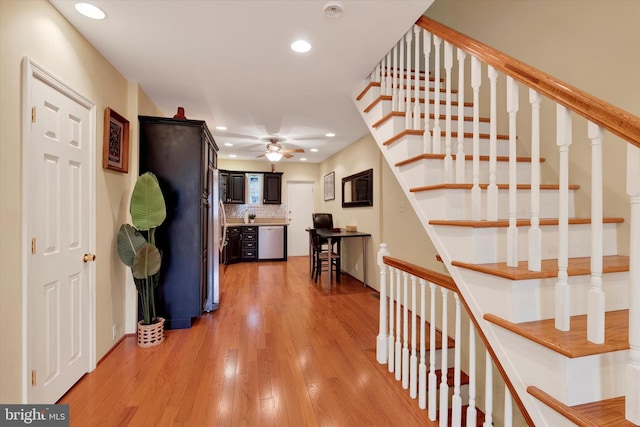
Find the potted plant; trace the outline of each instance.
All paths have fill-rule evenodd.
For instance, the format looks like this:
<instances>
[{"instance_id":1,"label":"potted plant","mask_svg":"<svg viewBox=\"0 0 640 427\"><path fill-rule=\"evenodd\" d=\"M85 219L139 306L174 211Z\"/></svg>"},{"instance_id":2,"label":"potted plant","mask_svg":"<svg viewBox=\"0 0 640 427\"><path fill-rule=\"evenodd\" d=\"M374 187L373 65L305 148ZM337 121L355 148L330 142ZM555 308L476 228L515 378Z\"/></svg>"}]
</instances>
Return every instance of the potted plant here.
<instances>
[{"instance_id":1,"label":"potted plant","mask_svg":"<svg viewBox=\"0 0 640 427\"><path fill-rule=\"evenodd\" d=\"M252 213L248 215L248 216L250 223L254 223L254 221L256 217L256 215Z\"/></svg>"},{"instance_id":2,"label":"potted plant","mask_svg":"<svg viewBox=\"0 0 640 427\"><path fill-rule=\"evenodd\" d=\"M156 316L154 289L158 286L161 263L161 254L155 244L155 229L162 224L166 217L166 207L163 195L156 176L152 172L147 172L137 178L130 202L130 212L133 225L123 224L120 228L117 238L118 255L124 264L131 268L134 280L141 302L143 314L143 318L138 324L138 344L142 347L150 347L160 344L164 339L164 319Z\"/></svg>"}]
</instances>

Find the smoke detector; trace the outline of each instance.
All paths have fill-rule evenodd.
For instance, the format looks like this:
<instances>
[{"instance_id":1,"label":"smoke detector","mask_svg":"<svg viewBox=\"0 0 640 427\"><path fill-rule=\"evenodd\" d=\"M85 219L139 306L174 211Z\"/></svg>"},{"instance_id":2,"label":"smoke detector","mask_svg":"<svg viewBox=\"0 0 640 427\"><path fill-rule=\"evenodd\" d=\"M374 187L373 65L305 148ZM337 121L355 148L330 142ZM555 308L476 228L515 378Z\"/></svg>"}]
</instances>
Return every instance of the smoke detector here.
<instances>
[{"instance_id":1,"label":"smoke detector","mask_svg":"<svg viewBox=\"0 0 640 427\"><path fill-rule=\"evenodd\" d=\"M323 8L325 15L334 18L340 17L343 11L343 6L341 2L333 1L331 1L324 4Z\"/></svg>"}]
</instances>

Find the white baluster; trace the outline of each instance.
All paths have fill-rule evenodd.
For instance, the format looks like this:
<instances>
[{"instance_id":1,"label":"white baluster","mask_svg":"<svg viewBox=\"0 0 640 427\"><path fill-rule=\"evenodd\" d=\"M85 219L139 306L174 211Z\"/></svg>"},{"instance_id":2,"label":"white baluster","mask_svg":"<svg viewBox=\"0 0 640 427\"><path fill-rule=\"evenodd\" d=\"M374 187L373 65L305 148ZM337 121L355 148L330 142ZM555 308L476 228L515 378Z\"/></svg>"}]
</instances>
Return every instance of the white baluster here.
<instances>
[{"instance_id":1,"label":"white baluster","mask_svg":"<svg viewBox=\"0 0 640 427\"><path fill-rule=\"evenodd\" d=\"M419 55L420 51L420 36L419 38L421 28L414 24L414 45L415 51L414 56L415 62L414 71L415 75L414 80L415 81L414 88L414 96L415 100L413 114L413 128L419 131L421 124L420 90L420 59ZM427 102L426 93L425 95L425 103Z\"/></svg>"},{"instance_id":2,"label":"white baluster","mask_svg":"<svg viewBox=\"0 0 640 427\"><path fill-rule=\"evenodd\" d=\"M457 50L458 68L458 100L457 143L456 166L456 183L465 183L465 164L464 141L464 124L465 120L464 101L464 90L465 82L464 75L466 54L462 49L458 48Z\"/></svg>"},{"instance_id":3,"label":"white baluster","mask_svg":"<svg viewBox=\"0 0 640 427\"><path fill-rule=\"evenodd\" d=\"M385 91L387 96L392 96L393 92L393 73L392 75L393 70L391 68L391 52L390 50L387 54L386 59L386 66L385 70L386 78L386 91Z\"/></svg>"},{"instance_id":4,"label":"white baluster","mask_svg":"<svg viewBox=\"0 0 640 427\"><path fill-rule=\"evenodd\" d=\"M378 265L380 269L380 297L379 320L379 333L377 337L376 353L378 363L382 364L387 363L388 359L387 354L388 345L387 326L387 297L386 292L387 282L386 278L387 272L387 267L382 258L389 255L386 243L381 243L377 256Z\"/></svg>"},{"instance_id":5,"label":"white baluster","mask_svg":"<svg viewBox=\"0 0 640 427\"><path fill-rule=\"evenodd\" d=\"M395 362L395 357L394 346L395 342L394 331L394 306L395 302L394 297L394 284L395 268L391 267L389 269L389 323L388 350L388 372L394 372Z\"/></svg>"},{"instance_id":6,"label":"white baluster","mask_svg":"<svg viewBox=\"0 0 640 427\"><path fill-rule=\"evenodd\" d=\"M396 337L395 360L395 380L400 381L402 377L402 355L401 332L401 309L402 305L401 296L401 270L397 269L396 272Z\"/></svg>"},{"instance_id":7,"label":"white baluster","mask_svg":"<svg viewBox=\"0 0 640 427\"><path fill-rule=\"evenodd\" d=\"M381 61L381 78L380 87L381 95L384 96L388 94L387 92L388 88L387 82L388 80L388 74L386 64L387 57L385 56L384 56Z\"/></svg>"},{"instance_id":8,"label":"white baluster","mask_svg":"<svg viewBox=\"0 0 640 427\"><path fill-rule=\"evenodd\" d=\"M416 307L417 299L416 290L417 278L415 275L411 275L412 314L411 333L411 349L409 379L409 383L410 397L414 399L417 397L417 370L418 366L417 349L417 312Z\"/></svg>"},{"instance_id":9,"label":"white baluster","mask_svg":"<svg viewBox=\"0 0 640 427\"><path fill-rule=\"evenodd\" d=\"M412 129L412 90L411 92L412 75L411 64L412 66L411 55L412 32L410 29L405 36L406 45L407 67L407 82L406 95L405 118L405 129Z\"/></svg>"},{"instance_id":10,"label":"white baluster","mask_svg":"<svg viewBox=\"0 0 640 427\"><path fill-rule=\"evenodd\" d=\"M557 144L559 148L560 160L560 168L559 181L560 185L559 194L559 216L558 233L559 237L558 246L558 278L555 291L555 327L560 330L564 331L568 331L570 327L569 294L568 275L567 271L568 267L568 187L569 165L569 147L571 143L571 136L572 132L571 123L571 114L569 110L557 103Z\"/></svg>"},{"instance_id":11,"label":"white baluster","mask_svg":"<svg viewBox=\"0 0 640 427\"><path fill-rule=\"evenodd\" d=\"M453 48L451 44L445 41L444 46L445 87L445 140L444 179L447 184L453 182L453 169L452 150L451 146L452 142L451 129L452 125L451 120L452 113L451 104L451 71L453 63Z\"/></svg>"},{"instance_id":12,"label":"white baluster","mask_svg":"<svg viewBox=\"0 0 640 427\"><path fill-rule=\"evenodd\" d=\"M399 76L399 80L398 85L399 89L398 94L398 111L402 112L406 110L405 109L406 99L405 101L406 94L404 82L405 76L405 69L404 46L404 36L399 42L399 47L400 51L399 56L399 71L398 69Z\"/></svg>"},{"instance_id":13,"label":"white baluster","mask_svg":"<svg viewBox=\"0 0 640 427\"><path fill-rule=\"evenodd\" d=\"M481 219L481 190L479 184L479 172L480 168L479 151L479 92L481 84L481 63L476 57L472 56L471 69L471 83L473 90L473 175L472 198L472 219L477 221Z\"/></svg>"},{"instance_id":14,"label":"white baluster","mask_svg":"<svg viewBox=\"0 0 640 427\"><path fill-rule=\"evenodd\" d=\"M498 189L496 179L497 159L496 161L497 151L497 101L496 96L497 90L496 85L498 74L494 67L488 66L488 77L490 81L490 143L489 166L489 183L487 191L487 220L494 221L498 219Z\"/></svg>"},{"instance_id":15,"label":"white baluster","mask_svg":"<svg viewBox=\"0 0 640 427\"><path fill-rule=\"evenodd\" d=\"M531 127L532 131L531 144L531 196L530 200L531 220L531 225L528 234L528 269L532 271L541 271L541 255L542 237L541 230L539 226L540 220L540 108L541 98L540 94L530 88L529 93L529 100L532 110L532 123Z\"/></svg>"},{"instance_id":16,"label":"white baluster","mask_svg":"<svg viewBox=\"0 0 640 427\"><path fill-rule=\"evenodd\" d=\"M603 227L602 150L602 141L603 133L602 128L592 122L588 122L588 137L591 141L592 149L591 182L591 285L588 295L587 328L587 340L599 345L604 343L605 313L605 296L602 286L603 260Z\"/></svg>"},{"instance_id":17,"label":"white baluster","mask_svg":"<svg viewBox=\"0 0 640 427\"><path fill-rule=\"evenodd\" d=\"M493 372L492 361L491 356L487 349L485 356L486 363L485 366L485 420L482 427L493 427Z\"/></svg>"},{"instance_id":18,"label":"white baluster","mask_svg":"<svg viewBox=\"0 0 640 427\"><path fill-rule=\"evenodd\" d=\"M468 370L469 380L468 390L469 400L469 404L467 410L467 420L466 427L476 427L477 423L476 394L476 353L475 330L475 326L471 319L469 322L469 366Z\"/></svg>"},{"instance_id":19,"label":"white baluster","mask_svg":"<svg viewBox=\"0 0 640 427\"><path fill-rule=\"evenodd\" d=\"M425 70L425 106L424 123L423 146L423 153L432 153L432 144L430 120L430 101L431 97L430 92L430 75L429 70L431 47L431 34L427 30L423 30L423 46Z\"/></svg>"},{"instance_id":20,"label":"white baluster","mask_svg":"<svg viewBox=\"0 0 640 427\"><path fill-rule=\"evenodd\" d=\"M519 99L518 94L518 83L512 78L507 76L507 111L509 115L509 226L507 234L507 265L511 267L518 267L518 234L516 226L517 218L517 182L516 143L517 139L516 126Z\"/></svg>"},{"instance_id":21,"label":"white baluster","mask_svg":"<svg viewBox=\"0 0 640 427\"><path fill-rule=\"evenodd\" d=\"M393 71L392 88L392 111L398 111L399 100L398 75L398 45L396 44L393 48L393 68L392 73Z\"/></svg>"},{"instance_id":22,"label":"white baluster","mask_svg":"<svg viewBox=\"0 0 640 427\"><path fill-rule=\"evenodd\" d=\"M432 153L439 154L442 152L441 147L441 138L440 115L440 53L441 39L437 36L433 34L433 43L435 48L434 57L434 72L435 76L434 93L434 124L432 132L432 143L433 141Z\"/></svg>"},{"instance_id":23,"label":"white baluster","mask_svg":"<svg viewBox=\"0 0 640 427\"><path fill-rule=\"evenodd\" d=\"M436 307L435 303L436 297L436 292L434 283L430 283L430 330L429 365L428 392L428 411L430 421L436 421L437 408L436 404L437 398L437 387L436 364L436 325L435 327Z\"/></svg>"},{"instance_id":24,"label":"white baluster","mask_svg":"<svg viewBox=\"0 0 640 427\"><path fill-rule=\"evenodd\" d=\"M426 409L427 389L427 378L426 355L426 297L426 280L420 278L420 299L421 303L420 314L420 353L419 374L419 378L418 382L419 386L418 396L419 404L419 408Z\"/></svg>"},{"instance_id":25,"label":"white baluster","mask_svg":"<svg viewBox=\"0 0 640 427\"><path fill-rule=\"evenodd\" d=\"M461 328L461 308L459 295L454 292L455 306L455 331L454 338L455 342L454 355L454 391L452 399L452 415L451 426L461 426L462 409L461 388L461 349L462 345Z\"/></svg>"},{"instance_id":26,"label":"white baluster","mask_svg":"<svg viewBox=\"0 0 640 427\"><path fill-rule=\"evenodd\" d=\"M505 388L504 395L505 393L504 408L504 427L511 427L513 422L513 417L512 398L509 389L505 383Z\"/></svg>"},{"instance_id":27,"label":"white baluster","mask_svg":"<svg viewBox=\"0 0 640 427\"><path fill-rule=\"evenodd\" d=\"M640 149L628 143L627 148L627 192L630 197L630 247L629 256L630 260L629 285L629 342L630 346L629 355L629 361L626 371L626 385L625 418L636 425L640 425Z\"/></svg>"},{"instance_id":28,"label":"white baluster","mask_svg":"<svg viewBox=\"0 0 640 427\"><path fill-rule=\"evenodd\" d=\"M448 296L449 290L443 287L441 288L442 298L442 323L441 330L442 338L441 361L441 368L440 397L439 413L440 417L439 422L440 427L447 427L448 423L448 407L449 401L448 397L449 393L449 387L447 382L448 360L448 333L447 329L448 321Z\"/></svg>"},{"instance_id":29,"label":"white baluster","mask_svg":"<svg viewBox=\"0 0 640 427\"><path fill-rule=\"evenodd\" d=\"M402 273L403 279L403 303L402 301L403 309L403 340L402 363L402 385L404 389L408 389L409 385L409 363L410 353L408 343L409 338L408 325L408 294L409 282L408 284L409 277L408 273L404 272Z\"/></svg>"}]
</instances>

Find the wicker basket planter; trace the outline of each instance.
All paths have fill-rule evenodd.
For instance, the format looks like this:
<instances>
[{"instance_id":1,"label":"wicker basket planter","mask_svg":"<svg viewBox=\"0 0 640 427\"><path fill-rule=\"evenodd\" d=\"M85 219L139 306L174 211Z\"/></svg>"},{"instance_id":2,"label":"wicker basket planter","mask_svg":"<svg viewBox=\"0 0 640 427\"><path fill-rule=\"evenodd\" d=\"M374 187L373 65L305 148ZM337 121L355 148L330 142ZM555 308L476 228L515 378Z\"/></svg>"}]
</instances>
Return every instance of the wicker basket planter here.
<instances>
[{"instance_id":1,"label":"wicker basket planter","mask_svg":"<svg viewBox=\"0 0 640 427\"><path fill-rule=\"evenodd\" d=\"M165 318L158 317L158 322L150 325L143 325L141 320L138 323L137 332L138 342L138 346L145 348L156 346L160 344L164 341L164 328Z\"/></svg>"}]
</instances>

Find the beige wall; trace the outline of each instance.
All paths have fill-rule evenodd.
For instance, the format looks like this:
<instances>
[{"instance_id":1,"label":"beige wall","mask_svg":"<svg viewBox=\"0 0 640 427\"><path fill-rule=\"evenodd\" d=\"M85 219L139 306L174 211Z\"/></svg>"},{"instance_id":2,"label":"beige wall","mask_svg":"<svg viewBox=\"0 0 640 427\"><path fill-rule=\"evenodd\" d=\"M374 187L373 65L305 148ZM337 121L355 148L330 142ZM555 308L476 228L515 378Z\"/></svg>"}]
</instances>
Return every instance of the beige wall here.
<instances>
[{"instance_id":1,"label":"beige wall","mask_svg":"<svg viewBox=\"0 0 640 427\"><path fill-rule=\"evenodd\" d=\"M23 56L27 56L96 104L96 194L97 230L95 251L97 255L96 270L96 352L99 360L114 343L111 334L112 325L117 325L120 336L125 330L125 296L128 291L125 267L119 262L113 243L115 234L121 223L127 221L130 186L137 169L137 114L159 114L158 110L135 83L130 83L114 68L45 0L1 0L0 6L0 159L0 403L21 403L23 390L21 374L22 350L22 277L24 244L21 240L22 219L21 174L21 137L21 65ZM132 125L131 138L132 155L130 174L102 170L102 145L103 111L108 106L128 118Z\"/></svg>"},{"instance_id":2,"label":"beige wall","mask_svg":"<svg viewBox=\"0 0 640 427\"><path fill-rule=\"evenodd\" d=\"M640 92L640 81L637 77L640 66L640 57L637 53L640 39L637 23L640 12L640 2L624 0L517 0L437 0L426 15L467 35L506 53L570 84L636 115L640 115L638 96ZM628 220L629 205L625 184L626 143L610 134L604 134L604 212L606 216L620 216ZM581 186L577 206L577 215L589 216L590 184L590 147L586 134L586 123L574 115L574 130L571 151L570 182ZM555 144L555 107L547 100L543 100L542 110L543 130L541 136L541 153L547 160L545 167L552 181L557 172L558 156ZM527 122L530 115L527 92L521 88L519 121ZM628 221L619 230L619 253L628 253ZM524 143L529 144L529 136L519 131L519 138ZM486 70L483 70L483 85L487 87ZM504 86L504 76L498 85ZM519 123L519 129L528 129Z\"/></svg>"}]
</instances>

